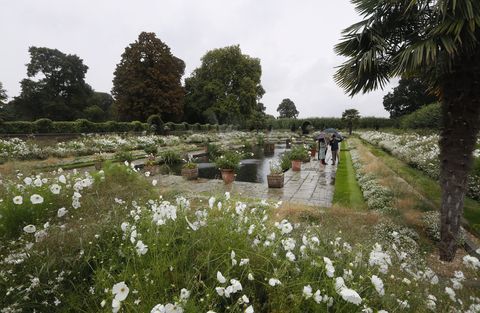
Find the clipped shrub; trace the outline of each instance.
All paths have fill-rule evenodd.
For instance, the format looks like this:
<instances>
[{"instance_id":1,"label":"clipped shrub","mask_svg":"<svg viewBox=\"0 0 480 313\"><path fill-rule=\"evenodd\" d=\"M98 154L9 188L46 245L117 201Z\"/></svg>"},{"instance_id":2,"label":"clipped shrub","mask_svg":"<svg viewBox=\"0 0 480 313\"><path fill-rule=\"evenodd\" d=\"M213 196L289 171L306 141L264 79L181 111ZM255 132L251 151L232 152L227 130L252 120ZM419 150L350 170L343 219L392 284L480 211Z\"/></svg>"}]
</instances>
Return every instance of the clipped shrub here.
<instances>
[{"instance_id":1,"label":"clipped shrub","mask_svg":"<svg viewBox=\"0 0 480 313\"><path fill-rule=\"evenodd\" d=\"M119 161L124 162L126 161L130 163L131 162L135 159L134 158L133 154L129 151L124 150L120 150L115 153L115 159Z\"/></svg>"},{"instance_id":2,"label":"clipped shrub","mask_svg":"<svg viewBox=\"0 0 480 313\"><path fill-rule=\"evenodd\" d=\"M209 124L204 124L200 126L200 130L203 131L208 131L210 126Z\"/></svg>"},{"instance_id":3,"label":"clipped shrub","mask_svg":"<svg viewBox=\"0 0 480 313\"><path fill-rule=\"evenodd\" d=\"M172 122L168 122L164 124L164 129L169 131L173 131L177 129L175 129L175 124Z\"/></svg>"},{"instance_id":4,"label":"clipped shrub","mask_svg":"<svg viewBox=\"0 0 480 313\"><path fill-rule=\"evenodd\" d=\"M77 132L84 133L90 133L94 131L94 123L91 122L85 119L78 119L76 122L76 126Z\"/></svg>"},{"instance_id":5,"label":"clipped shrub","mask_svg":"<svg viewBox=\"0 0 480 313\"><path fill-rule=\"evenodd\" d=\"M201 125L198 123L196 123L192 125L192 130L200 131L201 129Z\"/></svg>"},{"instance_id":6,"label":"clipped shrub","mask_svg":"<svg viewBox=\"0 0 480 313\"><path fill-rule=\"evenodd\" d=\"M140 132L144 130L144 128L143 123L142 123L139 121L132 121L131 124L132 129L131 130L138 132Z\"/></svg>"},{"instance_id":7,"label":"clipped shrub","mask_svg":"<svg viewBox=\"0 0 480 313\"><path fill-rule=\"evenodd\" d=\"M154 132L158 134L162 133L164 128L164 124L160 116L161 115L155 114L154 115L150 115L147 120L147 122L154 131Z\"/></svg>"},{"instance_id":8,"label":"clipped shrub","mask_svg":"<svg viewBox=\"0 0 480 313\"><path fill-rule=\"evenodd\" d=\"M185 131L187 130L184 124L182 123L173 123L174 127L174 130L177 131Z\"/></svg>"},{"instance_id":9,"label":"clipped shrub","mask_svg":"<svg viewBox=\"0 0 480 313\"><path fill-rule=\"evenodd\" d=\"M156 155L158 151L157 148L157 146L153 144L149 145L147 145L143 147L143 149L146 153L148 155Z\"/></svg>"},{"instance_id":10,"label":"clipped shrub","mask_svg":"<svg viewBox=\"0 0 480 313\"><path fill-rule=\"evenodd\" d=\"M53 121L47 118L43 118L36 120L34 123L36 128L36 132L41 133L48 133L52 132L53 128Z\"/></svg>"},{"instance_id":11,"label":"clipped shrub","mask_svg":"<svg viewBox=\"0 0 480 313\"><path fill-rule=\"evenodd\" d=\"M425 106L414 112L410 114L406 115L400 119L400 126L403 128L409 128L413 129L422 128L428 128L439 129L441 121L441 107L440 103L435 103Z\"/></svg>"},{"instance_id":12,"label":"clipped shrub","mask_svg":"<svg viewBox=\"0 0 480 313\"><path fill-rule=\"evenodd\" d=\"M181 123L183 124L184 131L185 130L190 130L190 125L186 122Z\"/></svg>"}]
</instances>

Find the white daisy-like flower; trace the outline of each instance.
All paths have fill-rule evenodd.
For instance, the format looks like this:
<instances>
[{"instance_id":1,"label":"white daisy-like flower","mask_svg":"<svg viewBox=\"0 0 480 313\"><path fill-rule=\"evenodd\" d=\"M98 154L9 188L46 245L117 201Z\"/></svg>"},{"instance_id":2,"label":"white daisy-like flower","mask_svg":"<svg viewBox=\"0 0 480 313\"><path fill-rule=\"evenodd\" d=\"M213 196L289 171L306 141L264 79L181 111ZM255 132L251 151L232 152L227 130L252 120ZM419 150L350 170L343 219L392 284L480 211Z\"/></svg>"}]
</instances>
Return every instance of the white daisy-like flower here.
<instances>
[{"instance_id":1,"label":"white daisy-like flower","mask_svg":"<svg viewBox=\"0 0 480 313\"><path fill-rule=\"evenodd\" d=\"M129 289L127 285L122 281L123 282L116 283L112 288L112 293L117 301L124 301L127 297L129 293Z\"/></svg>"},{"instance_id":2,"label":"white daisy-like flower","mask_svg":"<svg viewBox=\"0 0 480 313\"><path fill-rule=\"evenodd\" d=\"M254 310L252 305L251 305L247 307L245 311L245 313L254 313Z\"/></svg>"},{"instance_id":3,"label":"white daisy-like flower","mask_svg":"<svg viewBox=\"0 0 480 313\"><path fill-rule=\"evenodd\" d=\"M23 204L23 197L21 196L15 196L13 199L13 203L18 205Z\"/></svg>"},{"instance_id":4,"label":"white daisy-like flower","mask_svg":"<svg viewBox=\"0 0 480 313\"><path fill-rule=\"evenodd\" d=\"M61 207L63 208L58 209L57 213L57 217L61 218L61 217L65 216L68 212L65 207Z\"/></svg>"},{"instance_id":5,"label":"white daisy-like flower","mask_svg":"<svg viewBox=\"0 0 480 313\"><path fill-rule=\"evenodd\" d=\"M30 198L31 203L34 204L40 204L44 202L44 198L41 196L37 194L33 194Z\"/></svg>"},{"instance_id":6,"label":"white daisy-like flower","mask_svg":"<svg viewBox=\"0 0 480 313\"><path fill-rule=\"evenodd\" d=\"M358 305L362 302L362 298L360 296L355 290L348 288L343 288L339 293L344 300L353 304Z\"/></svg>"},{"instance_id":7,"label":"white daisy-like flower","mask_svg":"<svg viewBox=\"0 0 480 313\"><path fill-rule=\"evenodd\" d=\"M277 285L280 285L281 284L280 280L279 280L276 278L270 278L269 281L269 285L273 287Z\"/></svg>"},{"instance_id":8,"label":"white daisy-like flower","mask_svg":"<svg viewBox=\"0 0 480 313\"><path fill-rule=\"evenodd\" d=\"M61 188L61 186L57 184L53 184L50 186L50 190L52 193L57 195L60 194Z\"/></svg>"},{"instance_id":9,"label":"white daisy-like flower","mask_svg":"<svg viewBox=\"0 0 480 313\"><path fill-rule=\"evenodd\" d=\"M226 282L226 278L224 277L220 271L217 271L217 278L218 282L222 284Z\"/></svg>"},{"instance_id":10,"label":"white daisy-like flower","mask_svg":"<svg viewBox=\"0 0 480 313\"><path fill-rule=\"evenodd\" d=\"M374 286L376 290L379 294L380 296L384 296L384 294L385 294L383 281L378 276L374 275L371 277L371 281Z\"/></svg>"},{"instance_id":11,"label":"white daisy-like flower","mask_svg":"<svg viewBox=\"0 0 480 313\"><path fill-rule=\"evenodd\" d=\"M303 287L303 297L304 295L305 299L307 299L311 298L313 296L312 291L312 287L309 285L307 285Z\"/></svg>"},{"instance_id":12,"label":"white daisy-like flower","mask_svg":"<svg viewBox=\"0 0 480 313\"><path fill-rule=\"evenodd\" d=\"M24 232L29 233L29 234L37 232L36 231L36 229L35 225L30 224L30 225L25 226L23 229Z\"/></svg>"},{"instance_id":13,"label":"white daisy-like flower","mask_svg":"<svg viewBox=\"0 0 480 313\"><path fill-rule=\"evenodd\" d=\"M136 246L135 245L137 253L139 256L144 255L148 252L148 246L144 244L141 240L137 241Z\"/></svg>"}]
</instances>

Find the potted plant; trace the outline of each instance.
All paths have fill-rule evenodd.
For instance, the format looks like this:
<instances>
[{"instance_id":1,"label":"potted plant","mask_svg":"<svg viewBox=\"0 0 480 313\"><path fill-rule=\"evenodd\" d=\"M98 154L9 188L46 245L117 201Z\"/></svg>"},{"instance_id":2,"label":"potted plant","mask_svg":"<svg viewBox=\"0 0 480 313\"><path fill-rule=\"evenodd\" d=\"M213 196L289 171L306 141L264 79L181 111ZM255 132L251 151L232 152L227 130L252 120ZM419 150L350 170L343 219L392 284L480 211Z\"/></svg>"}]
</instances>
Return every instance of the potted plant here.
<instances>
[{"instance_id":1,"label":"potted plant","mask_svg":"<svg viewBox=\"0 0 480 313\"><path fill-rule=\"evenodd\" d=\"M311 157L315 157L317 150L317 146L315 141L314 143L310 143L309 145L310 155Z\"/></svg>"},{"instance_id":2,"label":"potted plant","mask_svg":"<svg viewBox=\"0 0 480 313\"><path fill-rule=\"evenodd\" d=\"M103 164L106 159L105 155L104 154L100 152L101 153L96 153L94 156L94 165L96 170L98 170L102 169Z\"/></svg>"},{"instance_id":3,"label":"potted plant","mask_svg":"<svg viewBox=\"0 0 480 313\"><path fill-rule=\"evenodd\" d=\"M224 154L215 159L215 165L219 168L221 172L222 178L225 184L228 184L233 182L235 178L235 172L239 167L242 156L240 153L231 151L226 151Z\"/></svg>"},{"instance_id":4,"label":"potted plant","mask_svg":"<svg viewBox=\"0 0 480 313\"><path fill-rule=\"evenodd\" d=\"M270 162L270 173L267 177L268 187L271 188L282 188L284 185L284 176L281 164L277 161L278 162Z\"/></svg>"},{"instance_id":5,"label":"potted plant","mask_svg":"<svg viewBox=\"0 0 480 313\"><path fill-rule=\"evenodd\" d=\"M292 170L295 171L300 171L301 169L301 163L306 160L310 159L307 149L302 145L298 145L298 146L293 147L290 152L290 157L292 164Z\"/></svg>"},{"instance_id":6,"label":"potted plant","mask_svg":"<svg viewBox=\"0 0 480 313\"><path fill-rule=\"evenodd\" d=\"M182 177L186 179L187 180L196 180L198 177L198 165L192 161L192 159L189 160L189 161L185 163L182 167L181 173Z\"/></svg>"}]
</instances>

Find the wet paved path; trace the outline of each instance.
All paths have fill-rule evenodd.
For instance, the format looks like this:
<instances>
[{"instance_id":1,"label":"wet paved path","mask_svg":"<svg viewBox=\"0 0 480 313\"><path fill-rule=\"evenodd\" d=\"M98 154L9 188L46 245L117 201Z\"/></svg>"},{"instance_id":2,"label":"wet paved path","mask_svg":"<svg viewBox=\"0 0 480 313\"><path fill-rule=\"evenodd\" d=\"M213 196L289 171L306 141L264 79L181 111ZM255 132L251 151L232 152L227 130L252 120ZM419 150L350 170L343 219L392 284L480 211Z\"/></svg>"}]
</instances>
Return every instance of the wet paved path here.
<instances>
[{"instance_id":1,"label":"wet paved path","mask_svg":"<svg viewBox=\"0 0 480 313\"><path fill-rule=\"evenodd\" d=\"M167 175L158 175L154 177L158 182L158 186L162 188L175 190L186 191L192 194L196 194L206 192L216 194L222 194L227 191L244 197L286 201L293 203L298 203L315 206L328 207L332 205L336 167L331 165L323 166L316 159L302 165L302 170L299 172L294 172L290 170L285 173L285 180L284 187L278 189L268 188L267 183L235 182L226 186L222 180L212 179L199 179L196 181L186 181L181 176Z\"/></svg>"}]
</instances>

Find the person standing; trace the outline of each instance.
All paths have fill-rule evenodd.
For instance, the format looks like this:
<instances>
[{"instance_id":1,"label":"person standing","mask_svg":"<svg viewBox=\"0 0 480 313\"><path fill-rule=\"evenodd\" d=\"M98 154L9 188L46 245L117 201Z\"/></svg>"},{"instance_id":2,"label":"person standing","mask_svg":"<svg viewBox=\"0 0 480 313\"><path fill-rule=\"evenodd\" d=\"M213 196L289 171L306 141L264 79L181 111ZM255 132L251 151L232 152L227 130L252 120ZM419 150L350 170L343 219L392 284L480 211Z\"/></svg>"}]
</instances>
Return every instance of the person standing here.
<instances>
[{"instance_id":1,"label":"person standing","mask_svg":"<svg viewBox=\"0 0 480 313\"><path fill-rule=\"evenodd\" d=\"M339 147L339 139L338 141L335 134L333 134L331 139L329 143L331 148L332 160L332 165L335 165L336 163L337 156Z\"/></svg>"},{"instance_id":2,"label":"person standing","mask_svg":"<svg viewBox=\"0 0 480 313\"><path fill-rule=\"evenodd\" d=\"M326 155L327 148L327 144L324 137L319 137L318 142L319 149L318 152L318 160L320 160L322 165L326 165L325 159Z\"/></svg>"}]
</instances>

